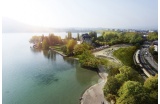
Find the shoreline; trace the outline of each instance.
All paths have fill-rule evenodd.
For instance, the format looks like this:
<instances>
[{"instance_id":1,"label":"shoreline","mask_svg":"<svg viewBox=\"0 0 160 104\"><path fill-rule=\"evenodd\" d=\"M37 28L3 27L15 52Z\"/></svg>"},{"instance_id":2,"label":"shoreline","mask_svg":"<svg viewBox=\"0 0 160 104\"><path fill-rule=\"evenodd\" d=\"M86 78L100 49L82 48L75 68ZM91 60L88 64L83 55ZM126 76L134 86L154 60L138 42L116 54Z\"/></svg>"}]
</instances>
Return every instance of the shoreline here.
<instances>
[{"instance_id":1,"label":"shoreline","mask_svg":"<svg viewBox=\"0 0 160 104\"><path fill-rule=\"evenodd\" d=\"M55 52L63 56L64 57L68 56L64 54L63 53L58 51L53 48L48 48Z\"/></svg>"},{"instance_id":2,"label":"shoreline","mask_svg":"<svg viewBox=\"0 0 160 104\"><path fill-rule=\"evenodd\" d=\"M104 67L102 66L98 68L101 70L103 70L102 72L98 71L100 72L97 73L100 78L98 79L98 83L95 84L91 86L83 91L80 98L79 99L79 104L89 104L87 103L95 104L99 103L101 104L101 103L105 104L109 104L109 102L105 99L103 91L103 89L107 81L107 77L108 75L105 71L104 73L104 69L103 69ZM67 57L67 55L66 55L61 52L57 51L52 48L50 48L51 50L63 56L63 57ZM68 57L69 58L77 60L79 60L78 58ZM94 93L95 96L91 95L91 90L93 94Z\"/></svg>"},{"instance_id":3,"label":"shoreline","mask_svg":"<svg viewBox=\"0 0 160 104\"><path fill-rule=\"evenodd\" d=\"M58 51L52 48L48 48L55 52L59 54L64 57L71 58L71 59L80 60L78 58L70 57L69 57L61 52Z\"/></svg>"},{"instance_id":4,"label":"shoreline","mask_svg":"<svg viewBox=\"0 0 160 104\"><path fill-rule=\"evenodd\" d=\"M93 85L88 88L82 93L81 98L79 98L80 102L79 104L89 104L87 103L95 104L99 103L102 104L100 103L109 104L108 100L107 102L106 99L104 97L103 88L106 82L107 82L107 78L108 74L105 72L98 72L98 74L100 78L99 77L98 83L97 83Z\"/></svg>"}]
</instances>

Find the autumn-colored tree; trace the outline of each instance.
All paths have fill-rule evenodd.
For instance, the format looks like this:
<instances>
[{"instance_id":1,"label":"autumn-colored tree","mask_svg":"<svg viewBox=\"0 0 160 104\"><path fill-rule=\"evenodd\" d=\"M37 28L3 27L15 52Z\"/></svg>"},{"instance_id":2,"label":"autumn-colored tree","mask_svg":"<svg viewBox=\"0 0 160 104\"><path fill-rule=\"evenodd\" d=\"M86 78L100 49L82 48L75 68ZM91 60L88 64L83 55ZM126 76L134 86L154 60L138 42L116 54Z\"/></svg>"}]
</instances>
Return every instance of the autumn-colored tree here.
<instances>
[{"instance_id":1,"label":"autumn-colored tree","mask_svg":"<svg viewBox=\"0 0 160 104\"><path fill-rule=\"evenodd\" d=\"M77 43L78 42L73 39L70 39L67 44L66 47L67 47L67 51L68 55L73 54L73 51L74 47Z\"/></svg>"},{"instance_id":2,"label":"autumn-colored tree","mask_svg":"<svg viewBox=\"0 0 160 104\"><path fill-rule=\"evenodd\" d=\"M37 43L42 41L41 36L32 36L32 37L29 41L30 43L37 44Z\"/></svg>"},{"instance_id":3,"label":"autumn-colored tree","mask_svg":"<svg viewBox=\"0 0 160 104\"><path fill-rule=\"evenodd\" d=\"M68 32L68 39L72 39L72 33L70 32Z\"/></svg>"},{"instance_id":4,"label":"autumn-colored tree","mask_svg":"<svg viewBox=\"0 0 160 104\"><path fill-rule=\"evenodd\" d=\"M49 49L49 42L48 44L47 39L44 39L42 43L42 49L47 50L45 49Z\"/></svg>"}]
</instances>

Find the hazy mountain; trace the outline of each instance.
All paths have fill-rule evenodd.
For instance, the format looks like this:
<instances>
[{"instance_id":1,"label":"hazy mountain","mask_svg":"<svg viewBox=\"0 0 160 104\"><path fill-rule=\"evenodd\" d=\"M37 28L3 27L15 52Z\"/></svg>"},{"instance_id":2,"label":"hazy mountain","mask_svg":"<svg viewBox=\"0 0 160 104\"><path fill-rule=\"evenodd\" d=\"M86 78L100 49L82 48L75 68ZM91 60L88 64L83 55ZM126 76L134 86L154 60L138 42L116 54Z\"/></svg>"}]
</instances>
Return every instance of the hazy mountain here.
<instances>
[{"instance_id":1,"label":"hazy mountain","mask_svg":"<svg viewBox=\"0 0 160 104\"><path fill-rule=\"evenodd\" d=\"M28 25L12 19L8 18L5 17L5 19L3 16L2 21L2 33L17 33L21 32L19 33L34 32L48 32L46 33L55 32L69 32L67 31L74 32L86 32L90 31L99 30L103 28L77 28L79 27L75 28L47 28L35 26Z\"/></svg>"},{"instance_id":2,"label":"hazy mountain","mask_svg":"<svg viewBox=\"0 0 160 104\"><path fill-rule=\"evenodd\" d=\"M35 26L28 25L17 21L12 19L6 18L2 18L2 32L5 33L13 33L17 32L15 33L20 32L24 32L22 33L29 32L52 32L55 30L52 28L46 28Z\"/></svg>"}]
</instances>

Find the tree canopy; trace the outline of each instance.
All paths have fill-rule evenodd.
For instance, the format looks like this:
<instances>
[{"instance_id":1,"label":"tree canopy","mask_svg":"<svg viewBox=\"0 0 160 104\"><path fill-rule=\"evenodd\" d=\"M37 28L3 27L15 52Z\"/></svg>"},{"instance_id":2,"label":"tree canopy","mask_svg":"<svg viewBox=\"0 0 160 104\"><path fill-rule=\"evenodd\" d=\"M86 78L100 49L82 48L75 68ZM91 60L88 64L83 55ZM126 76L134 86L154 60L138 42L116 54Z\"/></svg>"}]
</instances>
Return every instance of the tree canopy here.
<instances>
[{"instance_id":1,"label":"tree canopy","mask_svg":"<svg viewBox=\"0 0 160 104\"><path fill-rule=\"evenodd\" d=\"M46 38L45 38L42 43L42 49L47 50L45 49L49 49L49 44Z\"/></svg>"},{"instance_id":2,"label":"tree canopy","mask_svg":"<svg viewBox=\"0 0 160 104\"><path fill-rule=\"evenodd\" d=\"M117 98L118 100L119 98L120 97L122 96L118 94L119 89L128 81L137 81L139 83L143 83L143 79L135 70L128 66L124 66L120 67L117 71L117 69L113 69L115 70L111 73L108 74L113 74L111 75L113 76L109 75L107 82L104 87L103 92L104 90L104 94L108 100L111 100L109 101L114 100L116 103L115 99ZM124 102L127 103L125 102L130 102L131 99L134 100L132 97L130 98L129 98ZM123 98L120 98L120 100L121 99ZM110 70L112 70L111 68ZM142 97L141 95L140 97ZM137 97L136 99L138 99ZM117 104L119 104L118 102ZM144 88L143 89L144 91Z\"/></svg>"},{"instance_id":3,"label":"tree canopy","mask_svg":"<svg viewBox=\"0 0 160 104\"><path fill-rule=\"evenodd\" d=\"M92 51L86 50L79 56L79 60L80 62L82 67L85 67L97 70L99 64L100 65L101 64L101 60L95 57L94 56L91 52Z\"/></svg>"},{"instance_id":4,"label":"tree canopy","mask_svg":"<svg viewBox=\"0 0 160 104\"><path fill-rule=\"evenodd\" d=\"M62 41L60 36L56 36L53 34L49 34L48 38L49 40L49 44L50 46L58 44L62 44Z\"/></svg>"},{"instance_id":5,"label":"tree canopy","mask_svg":"<svg viewBox=\"0 0 160 104\"><path fill-rule=\"evenodd\" d=\"M32 36L32 38L28 41L31 43L35 44L42 41L42 40L41 36Z\"/></svg>"},{"instance_id":6,"label":"tree canopy","mask_svg":"<svg viewBox=\"0 0 160 104\"><path fill-rule=\"evenodd\" d=\"M72 33L70 32L68 32L68 37L66 38L71 39L72 39Z\"/></svg>"},{"instance_id":7,"label":"tree canopy","mask_svg":"<svg viewBox=\"0 0 160 104\"><path fill-rule=\"evenodd\" d=\"M148 35L147 39L151 41L156 40L158 40L158 32L150 32Z\"/></svg>"},{"instance_id":8,"label":"tree canopy","mask_svg":"<svg viewBox=\"0 0 160 104\"><path fill-rule=\"evenodd\" d=\"M107 97L107 94L111 94L116 95L118 90L119 90L120 86L119 82L118 81L115 77L110 77L107 79L107 83L105 85L103 91L104 89L104 93Z\"/></svg>"},{"instance_id":9,"label":"tree canopy","mask_svg":"<svg viewBox=\"0 0 160 104\"><path fill-rule=\"evenodd\" d=\"M145 89L144 89L142 84L138 82L132 81L127 81L127 83L126 81L120 89L119 88L118 94L119 98L117 100L116 104L151 104L151 101L149 97L149 94L146 93Z\"/></svg>"},{"instance_id":10,"label":"tree canopy","mask_svg":"<svg viewBox=\"0 0 160 104\"><path fill-rule=\"evenodd\" d=\"M75 45L74 49L73 53L74 51L74 55L80 55L86 50L91 50L93 47L90 45L86 43L82 43L84 44L79 44Z\"/></svg>"},{"instance_id":11,"label":"tree canopy","mask_svg":"<svg viewBox=\"0 0 160 104\"><path fill-rule=\"evenodd\" d=\"M99 36L95 42L98 44L102 44L101 45L105 44L114 45L112 44L126 43L133 44L142 43L143 41L142 34L135 32L120 32L110 31L106 31L102 33L102 36Z\"/></svg>"},{"instance_id":12,"label":"tree canopy","mask_svg":"<svg viewBox=\"0 0 160 104\"><path fill-rule=\"evenodd\" d=\"M115 76L123 85L123 81L124 82L128 80L135 81L139 81L139 82L143 81L143 79L139 74L139 73L130 67L128 66L121 66L123 67L119 68L120 73Z\"/></svg>"},{"instance_id":13,"label":"tree canopy","mask_svg":"<svg viewBox=\"0 0 160 104\"><path fill-rule=\"evenodd\" d=\"M66 46L67 48L67 54L73 54L73 51L74 47L77 43L78 42L73 39L70 39L67 44Z\"/></svg>"},{"instance_id":14,"label":"tree canopy","mask_svg":"<svg viewBox=\"0 0 160 104\"><path fill-rule=\"evenodd\" d=\"M156 76L148 78L144 83L144 86L152 99L152 102L156 104L158 103L158 75L156 75Z\"/></svg>"}]
</instances>

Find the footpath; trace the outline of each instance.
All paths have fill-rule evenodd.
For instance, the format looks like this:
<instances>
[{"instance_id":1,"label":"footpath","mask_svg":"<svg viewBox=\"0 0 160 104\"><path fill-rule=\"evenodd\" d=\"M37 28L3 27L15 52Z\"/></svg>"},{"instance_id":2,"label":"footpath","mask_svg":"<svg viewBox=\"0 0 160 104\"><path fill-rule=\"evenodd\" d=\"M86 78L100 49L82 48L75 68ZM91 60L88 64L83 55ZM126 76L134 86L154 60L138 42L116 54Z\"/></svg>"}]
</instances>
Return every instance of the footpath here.
<instances>
[{"instance_id":1,"label":"footpath","mask_svg":"<svg viewBox=\"0 0 160 104\"><path fill-rule=\"evenodd\" d=\"M97 84L94 85L87 89L82 96L82 98L80 100L80 104L108 104L110 103L106 101L104 97L103 88L105 84L107 81L107 77L108 75L105 71L103 66L101 66L103 65L99 66L99 74L100 78Z\"/></svg>"}]
</instances>

